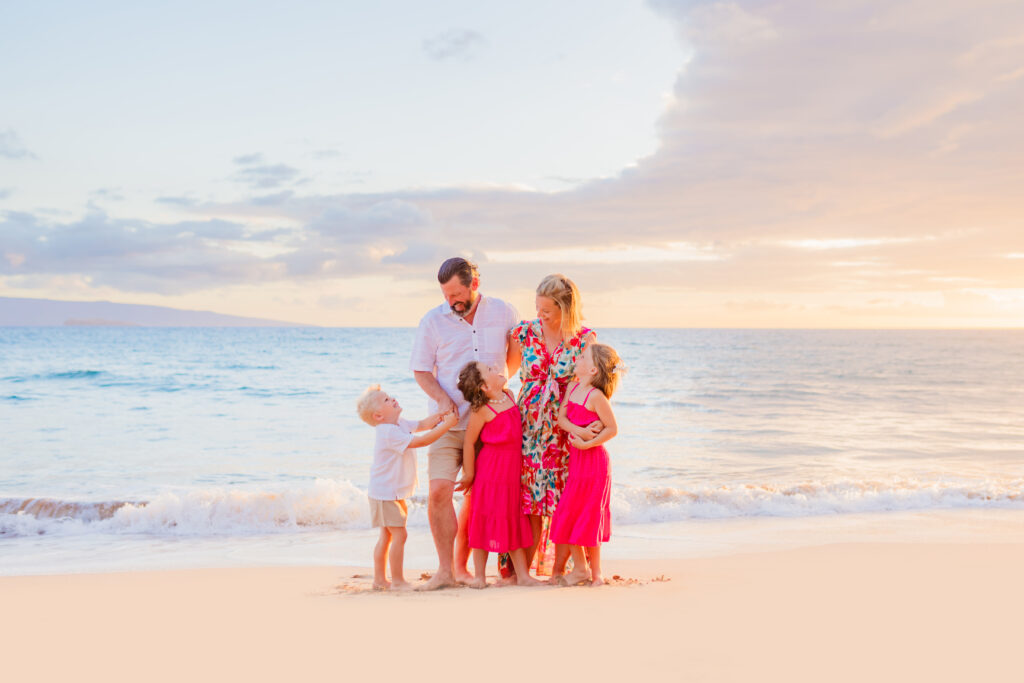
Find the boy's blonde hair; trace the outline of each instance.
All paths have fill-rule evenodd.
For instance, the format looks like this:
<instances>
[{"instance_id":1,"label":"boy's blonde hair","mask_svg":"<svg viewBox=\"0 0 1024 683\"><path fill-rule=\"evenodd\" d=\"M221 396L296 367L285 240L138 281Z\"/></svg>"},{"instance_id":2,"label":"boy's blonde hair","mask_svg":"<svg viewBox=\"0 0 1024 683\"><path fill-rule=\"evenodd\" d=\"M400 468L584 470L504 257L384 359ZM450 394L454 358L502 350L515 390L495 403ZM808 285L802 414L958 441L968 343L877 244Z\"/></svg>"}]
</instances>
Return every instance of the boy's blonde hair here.
<instances>
[{"instance_id":1,"label":"boy's blonde hair","mask_svg":"<svg viewBox=\"0 0 1024 683\"><path fill-rule=\"evenodd\" d=\"M594 342L587 346L591 351L597 373L590 384L604 393L606 397L610 399L626 369L620 357L614 348L606 344Z\"/></svg>"},{"instance_id":2,"label":"boy's blonde hair","mask_svg":"<svg viewBox=\"0 0 1024 683\"><path fill-rule=\"evenodd\" d=\"M373 413L377 410L379 396L383 393L380 384L371 384L363 393L357 401L357 412L360 418L370 426L375 426L379 423L374 417Z\"/></svg>"},{"instance_id":3,"label":"boy's blonde hair","mask_svg":"<svg viewBox=\"0 0 1024 683\"><path fill-rule=\"evenodd\" d=\"M574 282L569 278L561 274L557 273L546 276L536 288L536 295L551 298L561 311L561 330L563 338L568 340L581 331L582 327L582 303L580 293Z\"/></svg>"}]
</instances>

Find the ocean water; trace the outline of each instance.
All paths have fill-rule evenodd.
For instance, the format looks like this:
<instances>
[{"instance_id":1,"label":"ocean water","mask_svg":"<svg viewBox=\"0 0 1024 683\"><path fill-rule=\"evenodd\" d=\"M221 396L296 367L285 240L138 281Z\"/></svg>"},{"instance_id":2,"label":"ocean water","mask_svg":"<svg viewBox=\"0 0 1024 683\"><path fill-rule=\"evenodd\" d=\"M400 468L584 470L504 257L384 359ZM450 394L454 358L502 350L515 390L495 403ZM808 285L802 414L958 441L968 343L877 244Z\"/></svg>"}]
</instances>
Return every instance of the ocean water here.
<instances>
[{"instance_id":1,"label":"ocean water","mask_svg":"<svg viewBox=\"0 0 1024 683\"><path fill-rule=\"evenodd\" d=\"M0 574L191 565L343 562L368 564L369 521L364 498L374 433L354 413L354 400L369 382L380 382L401 401L407 418L424 417L427 402L407 369L413 329L205 328L10 328L0 328ZM1024 331L823 331L614 329L598 331L601 339L616 346L630 369L612 403L621 431L608 445L613 464L613 540L634 538L679 537L680 524L784 519L825 529L864 514L876 519L966 508L1024 520ZM420 485L411 508L415 560L431 564L425 506L425 452L420 455Z\"/></svg>"}]
</instances>

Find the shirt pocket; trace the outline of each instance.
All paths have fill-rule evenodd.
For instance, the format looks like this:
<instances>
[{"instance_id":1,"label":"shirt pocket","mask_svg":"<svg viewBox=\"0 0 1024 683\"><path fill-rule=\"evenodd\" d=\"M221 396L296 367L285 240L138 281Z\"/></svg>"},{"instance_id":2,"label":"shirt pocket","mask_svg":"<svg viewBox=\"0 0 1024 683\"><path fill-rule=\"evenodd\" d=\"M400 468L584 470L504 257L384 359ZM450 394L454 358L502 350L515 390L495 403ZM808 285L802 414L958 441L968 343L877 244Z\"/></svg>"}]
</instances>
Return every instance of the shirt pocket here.
<instances>
[{"instance_id":1,"label":"shirt pocket","mask_svg":"<svg viewBox=\"0 0 1024 683\"><path fill-rule=\"evenodd\" d=\"M504 360L506 354L507 344L507 332L504 328L496 327L488 327L482 329L480 333L481 339L481 344L480 351L482 355L487 356L489 360L493 361L498 360Z\"/></svg>"}]
</instances>

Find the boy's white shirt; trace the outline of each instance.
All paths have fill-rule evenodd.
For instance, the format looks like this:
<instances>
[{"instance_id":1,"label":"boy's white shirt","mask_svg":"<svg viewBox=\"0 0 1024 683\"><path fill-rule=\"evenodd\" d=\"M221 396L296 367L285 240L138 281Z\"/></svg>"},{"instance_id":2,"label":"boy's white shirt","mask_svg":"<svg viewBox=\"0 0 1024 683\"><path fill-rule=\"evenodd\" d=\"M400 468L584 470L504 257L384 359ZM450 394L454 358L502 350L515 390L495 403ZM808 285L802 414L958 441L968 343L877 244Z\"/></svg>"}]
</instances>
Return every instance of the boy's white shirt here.
<instances>
[{"instance_id":1,"label":"boy's white shirt","mask_svg":"<svg viewBox=\"0 0 1024 683\"><path fill-rule=\"evenodd\" d=\"M416 449L408 446L419 423L399 417L398 424L383 423L376 426L374 456L371 468L368 492L369 497L378 500L399 500L409 498L415 490L418 483L416 463Z\"/></svg>"}]
</instances>

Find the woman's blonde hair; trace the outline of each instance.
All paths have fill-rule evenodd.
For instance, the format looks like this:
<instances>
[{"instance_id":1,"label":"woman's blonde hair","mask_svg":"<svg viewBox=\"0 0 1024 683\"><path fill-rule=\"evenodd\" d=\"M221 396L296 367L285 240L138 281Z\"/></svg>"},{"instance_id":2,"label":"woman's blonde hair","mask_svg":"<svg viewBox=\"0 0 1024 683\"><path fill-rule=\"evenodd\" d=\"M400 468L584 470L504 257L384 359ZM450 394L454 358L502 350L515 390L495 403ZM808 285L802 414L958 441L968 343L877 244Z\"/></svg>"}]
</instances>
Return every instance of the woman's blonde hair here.
<instances>
[{"instance_id":1,"label":"woman's blonde hair","mask_svg":"<svg viewBox=\"0 0 1024 683\"><path fill-rule=\"evenodd\" d=\"M552 299L559 308L561 313L561 331L564 339L569 339L579 333L582 328L582 302L578 288L571 279L561 274L556 273L546 276L537 287L536 294Z\"/></svg>"},{"instance_id":2,"label":"woman's blonde hair","mask_svg":"<svg viewBox=\"0 0 1024 683\"><path fill-rule=\"evenodd\" d=\"M625 368L619 355L614 348L606 344L593 342L586 347L591 350L592 356L597 372L590 385L598 388L609 400L617 387L621 377L625 372Z\"/></svg>"}]
</instances>

